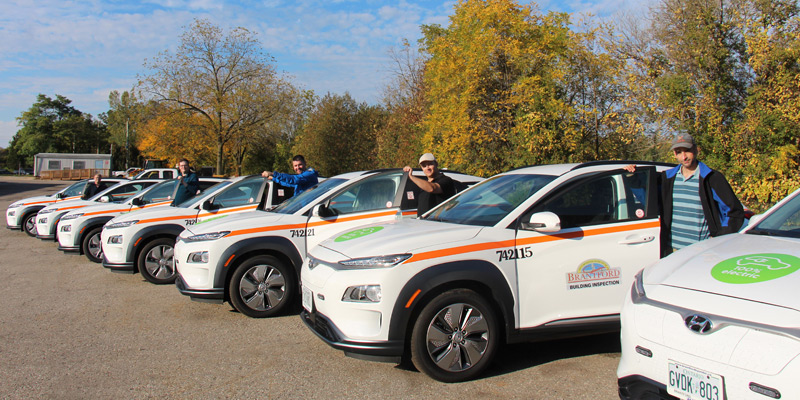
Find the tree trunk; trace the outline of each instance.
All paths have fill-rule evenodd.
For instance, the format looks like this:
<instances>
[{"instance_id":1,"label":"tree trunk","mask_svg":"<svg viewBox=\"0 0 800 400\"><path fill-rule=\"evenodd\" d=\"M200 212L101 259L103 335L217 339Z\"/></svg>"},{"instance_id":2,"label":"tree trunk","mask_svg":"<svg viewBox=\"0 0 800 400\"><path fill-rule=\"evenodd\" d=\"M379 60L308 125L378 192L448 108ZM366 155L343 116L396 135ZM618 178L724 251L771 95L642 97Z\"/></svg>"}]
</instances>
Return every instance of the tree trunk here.
<instances>
[{"instance_id":1,"label":"tree trunk","mask_svg":"<svg viewBox=\"0 0 800 400\"><path fill-rule=\"evenodd\" d=\"M224 145L222 142L218 142L217 154L216 173L218 175L224 175L225 171L224 170L224 165L223 161L224 161L223 157L224 153Z\"/></svg>"}]
</instances>

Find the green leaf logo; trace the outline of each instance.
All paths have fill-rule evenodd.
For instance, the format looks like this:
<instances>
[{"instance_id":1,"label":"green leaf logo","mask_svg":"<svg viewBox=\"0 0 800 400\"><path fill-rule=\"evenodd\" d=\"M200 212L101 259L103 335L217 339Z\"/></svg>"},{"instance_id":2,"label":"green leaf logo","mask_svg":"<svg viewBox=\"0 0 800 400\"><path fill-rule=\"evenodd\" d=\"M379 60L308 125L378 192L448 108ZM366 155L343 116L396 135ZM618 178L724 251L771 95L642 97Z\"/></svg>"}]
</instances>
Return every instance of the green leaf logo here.
<instances>
[{"instance_id":1,"label":"green leaf logo","mask_svg":"<svg viewBox=\"0 0 800 400\"><path fill-rule=\"evenodd\" d=\"M711 271L712 277L721 282L736 284L745 284L763 282L783 277L795 272L800 268L800 258L785 254L767 253L746 255L731 258L723 261L714 266Z\"/></svg>"},{"instance_id":2,"label":"green leaf logo","mask_svg":"<svg viewBox=\"0 0 800 400\"><path fill-rule=\"evenodd\" d=\"M337 242L341 242L350 240L358 238L372 234L378 232L384 228L381 226L375 226L377 227L372 227L355 230L344 234L337 237L334 241Z\"/></svg>"}]
</instances>

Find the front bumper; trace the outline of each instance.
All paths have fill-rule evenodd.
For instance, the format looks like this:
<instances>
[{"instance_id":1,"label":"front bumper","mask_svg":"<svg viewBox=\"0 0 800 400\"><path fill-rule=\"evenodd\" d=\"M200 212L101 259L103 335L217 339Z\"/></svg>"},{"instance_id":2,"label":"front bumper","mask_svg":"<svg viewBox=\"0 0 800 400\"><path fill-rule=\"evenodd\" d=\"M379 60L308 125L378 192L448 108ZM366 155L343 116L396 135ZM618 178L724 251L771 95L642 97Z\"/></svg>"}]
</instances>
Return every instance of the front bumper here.
<instances>
[{"instance_id":1,"label":"front bumper","mask_svg":"<svg viewBox=\"0 0 800 400\"><path fill-rule=\"evenodd\" d=\"M188 288L182 276L179 274L175 282L178 290L182 294L188 296L193 300L203 302L216 303L220 304L224 302L224 289L219 288L207 289L192 289Z\"/></svg>"},{"instance_id":2,"label":"front bumper","mask_svg":"<svg viewBox=\"0 0 800 400\"><path fill-rule=\"evenodd\" d=\"M112 272L127 273L135 273L134 262L114 263L109 262L104 256L102 263L103 267L110 269Z\"/></svg>"},{"instance_id":3,"label":"front bumper","mask_svg":"<svg viewBox=\"0 0 800 400\"><path fill-rule=\"evenodd\" d=\"M10 230L21 230L21 226L11 226L7 225L6 228Z\"/></svg>"},{"instance_id":4,"label":"front bumper","mask_svg":"<svg viewBox=\"0 0 800 400\"><path fill-rule=\"evenodd\" d=\"M404 345L403 341L376 341L368 342L348 340L335 325L326 317L315 310L310 312L304 309L301 313L300 316L305 325L322 340L333 348L344 351L345 355L350 357L373 361L399 363L404 352Z\"/></svg>"},{"instance_id":5,"label":"front bumper","mask_svg":"<svg viewBox=\"0 0 800 400\"><path fill-rule=\"evenodd\" d=\"M58 248L57 249L65 253L81 254L81 248L76 246L63 246L59 244Z\"/></svg>"}]
</instances>

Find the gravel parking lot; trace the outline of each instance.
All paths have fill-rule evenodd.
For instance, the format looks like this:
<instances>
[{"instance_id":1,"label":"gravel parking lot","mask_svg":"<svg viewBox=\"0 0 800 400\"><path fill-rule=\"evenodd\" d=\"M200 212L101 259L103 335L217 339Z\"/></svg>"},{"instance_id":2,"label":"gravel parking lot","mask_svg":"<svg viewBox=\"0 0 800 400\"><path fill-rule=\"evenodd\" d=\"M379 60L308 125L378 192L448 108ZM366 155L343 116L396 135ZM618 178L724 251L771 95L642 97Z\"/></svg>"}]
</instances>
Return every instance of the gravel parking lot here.
<instances>
[{"instance_id":1,"label":"gravel parking lot","mask_svg":"<svg viewBox=\"0 0 800 400\"><path fill-rule=\"evenodd\" d=\"M458 384L441 384L414 370L389 364L352 360L323 343L302 325L296 311L282 317L263 320L250 319L233 311L230 306L194 302L179 294L175 287L151 285L138 275L115 274L81 256L62 254L55 243L31 238L22 232L1 229L0 240L0 398L441 398L617 399L615 370L619 359L619 338L617 334L503 347L499 356L482 379ZM27 177L0 177L0 211L17 199L55 192L69 182L35 180Z\"/></svg>"}]
</instances>

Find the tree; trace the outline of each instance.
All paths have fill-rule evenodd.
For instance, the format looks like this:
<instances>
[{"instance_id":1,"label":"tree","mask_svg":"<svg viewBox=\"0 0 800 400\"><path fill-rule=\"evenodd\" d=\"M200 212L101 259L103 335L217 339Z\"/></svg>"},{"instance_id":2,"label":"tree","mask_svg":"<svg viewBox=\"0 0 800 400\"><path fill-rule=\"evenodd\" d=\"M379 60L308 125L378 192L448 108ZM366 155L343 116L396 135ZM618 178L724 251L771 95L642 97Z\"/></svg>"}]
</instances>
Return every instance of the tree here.
<instances>
[{"instance_id":1,"label":"tree","mask_svg":"<svg viewBox=\"0 0 800 400\"><path fill-rule=\"evenodd\" d=\"M382 126L386 113L381 107L358 103L347 92L344 96L328 94L319 100L303 126L293 148L294 154L304 154L310 166L315 167L322 175L331 176L349 171L375 169L376 150L375 143L376 133Z\"/></svg>"},{"instance_id":2,"label":"tree","mask_svg":"<svg viewBox=\"0 0 800 400\"><path fill-rule=\"evenodd\" d=\"M182 34L180 46L173 55L167 50L145 65L151 72L139 80L139 88L154 99L171 105L167 110L172 113L188 113L200 117L193 120L196 128L191 134L200 135L215 145L217 173L222 174L225 170L226 146L235 140L242 142L241 137L248 135L275 115L281 99L280 93L289 85L277 75L273 66L274 59L264 52L255 35L247 29L239 27L226 32L206 20L197 20Z\"/></svg>"},{"instance_id":3,"label":"tree","mask_svg":"<svg viewBox=\"0 0 800 400\"><path fill-rule=\"evenodd\" d=\"M32 165L34 155L38 153L99 153L108 149L107 133L103 124L94 120L90 114L85 114L70 105L72 101L58 94L54 99L43 94L39 94L35 103L16 120L21 127L12 139L9 148L9 157L8 162L14 165L20 163L24 165Z\"/></svg>"},{"instance_id":4,"label":"tree","mask_svg":"<svg viewBox=\"0 0 800 400\"><path fill-rule=\"evenodd\" d=\"M117 169L126 169L131 165L138 165L137 159L139 155L137 129L142 123L143 110L144 104L140 103L132 92L125 91L121 93L115 90L109 94L109 111L100 115L100 119L104 122L109 134L109 140L115 147L116 151L112 155Z\"/></svg>"}]
</instances>

